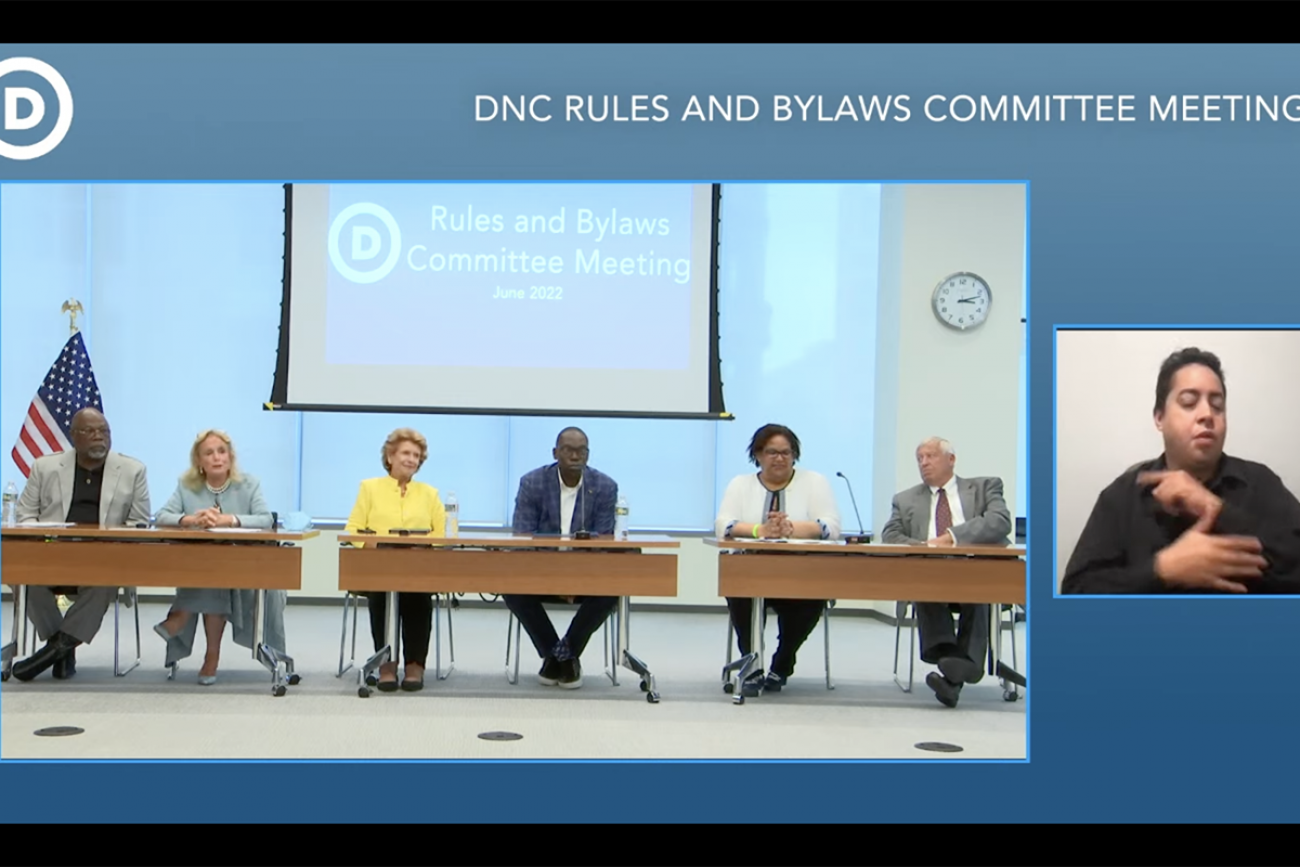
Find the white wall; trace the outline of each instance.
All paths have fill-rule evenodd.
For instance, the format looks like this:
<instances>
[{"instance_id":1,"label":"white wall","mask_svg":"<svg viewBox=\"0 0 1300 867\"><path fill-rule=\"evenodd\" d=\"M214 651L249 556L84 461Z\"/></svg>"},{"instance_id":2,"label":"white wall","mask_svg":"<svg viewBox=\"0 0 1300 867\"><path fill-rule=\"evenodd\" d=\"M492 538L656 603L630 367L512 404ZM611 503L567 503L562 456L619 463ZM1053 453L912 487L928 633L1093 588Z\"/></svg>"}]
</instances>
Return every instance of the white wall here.
<instances>
[{"instance_id":1,"label":"white wall","mask_svg":"<svg viewBox=\"0 0 1300 867\"><path fill-rule=\"evenodd\" d=\"M882 199L879 295L873 512L878 535L889 517L893 495L920 482L915 461L915 446L932 435L948 439L955 447L958 476L1000 476L1011 515L1016 515L1019 415L1019 381L1025 272L1026 187L1017 185L911 185L885 188ZM932 313L931 298L936 285L958 270L976 273L987 280L994 300L986 323L963 334L941 324Z\"/></svg>"},{"instance_id":2,"label":"white wall","mask_svg":"<svg viewBox=\"0 0 1300 867\"><path fill-rule=\"evenodd\" d=\"M1157 375L1164 359L1178 349L1195 346L1216 354L1222 363L1227 392L1225 453L1268 465L1292 491L1300 495L1300 451L1295 446L1296 431L1300 429L1300 405L1294 379L1300 368L1300 331L1230 331L1116 330L1112 331L1059 331L1056 335L1056 541L1058 586L1076 543L1102 489L1135 463L1157 458L1164 450L1153 416Z\"/></svg>"}]
</instances>

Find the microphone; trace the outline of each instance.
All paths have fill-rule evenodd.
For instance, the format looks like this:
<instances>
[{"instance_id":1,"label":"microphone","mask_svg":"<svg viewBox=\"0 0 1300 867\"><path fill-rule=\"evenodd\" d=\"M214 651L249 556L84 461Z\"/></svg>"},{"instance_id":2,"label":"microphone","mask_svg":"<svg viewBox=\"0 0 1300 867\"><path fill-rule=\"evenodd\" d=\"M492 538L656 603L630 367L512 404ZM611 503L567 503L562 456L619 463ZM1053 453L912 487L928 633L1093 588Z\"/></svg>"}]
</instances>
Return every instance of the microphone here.
<instances>
[{"instance_id":1,"label":"microphone","mask_svg":"<svg viewBox=\"0 0 1300 867\"><path fill-rule=\"evenodd\" d=\"M577 506L580 516L580 529L574 535L575 540L587 540L591 538L591 533L586 530L585 523L585 489L586 481L584 473L580 480Z\"/></svg>"},{"instance_id":2,"label":"microphone","mask_svg":"<svg viewBox=\"0 0 1300 867\"><path fill-rule=\"evenodd\" d=\"M855 514L859 523L860 530L858 534L843 534L844 541L848 544L864 544L872 542L873 534L864 530L861 519L851 485L847 477L841 472L837 472L836 475L844 480L849 491Z\"/></svg>"}]
</instances>

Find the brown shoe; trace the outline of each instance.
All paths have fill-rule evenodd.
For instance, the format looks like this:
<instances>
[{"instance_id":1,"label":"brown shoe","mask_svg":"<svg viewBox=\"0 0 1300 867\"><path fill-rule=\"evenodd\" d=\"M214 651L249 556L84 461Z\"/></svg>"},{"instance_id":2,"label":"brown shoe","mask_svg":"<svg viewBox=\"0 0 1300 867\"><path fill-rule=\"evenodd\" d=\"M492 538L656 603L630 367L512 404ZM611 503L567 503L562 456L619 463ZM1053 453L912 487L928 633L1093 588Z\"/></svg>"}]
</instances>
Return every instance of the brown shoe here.
<instances>
[{"instance_id":1,"label":"brown shoe","mask_svg":"<svg viewBox=\"0 0 1300 867\"><path fill-rule=\"evenodd\" d=\"M422 690L424 683L424 666L413 663L407 663L405 667L404 676L400 687L404 691L412 692Z\"/></svg>"}]
</instances>

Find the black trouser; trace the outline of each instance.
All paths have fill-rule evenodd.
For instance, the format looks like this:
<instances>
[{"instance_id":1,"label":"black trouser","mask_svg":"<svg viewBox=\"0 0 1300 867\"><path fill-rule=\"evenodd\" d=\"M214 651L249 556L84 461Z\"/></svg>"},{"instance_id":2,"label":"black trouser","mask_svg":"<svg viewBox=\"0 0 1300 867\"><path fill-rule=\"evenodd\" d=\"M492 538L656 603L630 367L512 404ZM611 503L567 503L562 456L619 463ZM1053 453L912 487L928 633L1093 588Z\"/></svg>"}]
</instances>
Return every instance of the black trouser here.
<instances>
[{"instance_id":1,"label":"black trouser","mask_svg":"<svg viewBox=\"0 0 1300 867\"><path fill-rule=\"evenodd\" d=\"M541 659L552 656L560 639L542 604L547 601L558 601L554 597L529 595L505 595L503 599L530 637ZM590 638L608 617L618 603L618 597L577 597L576 602L580 603L564 638L574 659L580 657Z\"/></svg>"},{"instance_id":2,"label":"black trouser","mask_svg":"<svg viewBox=\"0 0 1300 867\"><path fill-rule=\"evenodd\" d=\"M407 664L426 665L432 627L433 599L431 594L417 593L398 593L399 623L403 656ZM386 644L386 610L387 594L380 592L365 593L367 598L373 638L376 652Z\"/></svg>"},{"instance_id":3,"label":"black trouser","mask_svg":"<svg viewBox=\"0 0 1300 867\"><path fill-rule=\"evenodd\" d=\"M788 600L766 599L763 620L765 626L768 607L777 613L779 629L778 647L772 659L770 671L787 679L794 673L797 652L814 629L828 602L821 600ZM742 656L751 652L751 629L753 600L749 598L728 598L727 602L731 615L732 624L736 632L738 648Z\"/></svg>"}]
</instances>

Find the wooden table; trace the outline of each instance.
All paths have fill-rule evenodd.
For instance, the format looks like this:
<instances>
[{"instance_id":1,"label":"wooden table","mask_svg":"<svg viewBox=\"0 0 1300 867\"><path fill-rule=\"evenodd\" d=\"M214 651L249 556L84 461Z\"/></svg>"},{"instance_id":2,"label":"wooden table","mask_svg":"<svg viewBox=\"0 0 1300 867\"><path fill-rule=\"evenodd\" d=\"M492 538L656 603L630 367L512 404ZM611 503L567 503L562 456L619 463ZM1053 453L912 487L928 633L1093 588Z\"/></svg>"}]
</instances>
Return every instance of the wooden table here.
<instances>
[{"instance_id":1,"label":"wooden table","mask_svg":"<svg viewBox=\"0 0 1300 867\"><path fill-rule=\"evenodd\" d=\"M770 556L719 556L719 596L752 598L752 652L722 669L735 703L742 704L741 683L762 664L764 599L840 599L979 604L990 604L990 632L995 672L1000 676L1005 693L1024 683L1024 678L1001 662L1000 605L1026 603L1025 546L970 546L944 547L765 540L705 539L706 543L726 554L761 554Z\"/></svg>"},{"instance_id":2,"label":"wooden table","mask_svg":"<svg viewBox=\"0 0 1300 867\"><path fill-rule=\"evenodd\" d=\"M2 648L3 678L8 681L15 653L27 642L27 586L174 587L193 589L251 589L257 591L252 657L272 672L272 695L281 696L300 679L294 672L293 658L264 644L266 590L300 590L302 549L296 544L319 535L318 531L294 533L265 530L192 530L175 528L74 526L58 527L19 527L0 529L0 581L14 588L14 639Z\"/></svg>"},{"instance_id":3,"label":"wooden table","mask_svg":"<svg viewBox=\"0 0 1300 867\"><path fill-rule=\"evenodd\" d=\"M676 552L681 543L666 536L630 536L625 542L606 538L581 539L556 536L512 536L488 534L466 534L455 537L380 535L340 535L339 590L355 593L382 592L388 595L384 646L358 671L358 694L363 697L370 695L365 679L385 663L397 659L398 592L442 594L469 593L562 596L616 596L618 644L615 663L637 673L650 704L660 701L654 677L644 662L629 651L629 613L631 597L675 597L677 593L677 556L638 555L644 548ZM365 543L365 548L357 548L351 543Z\"/></svg>"}]
</instances>

